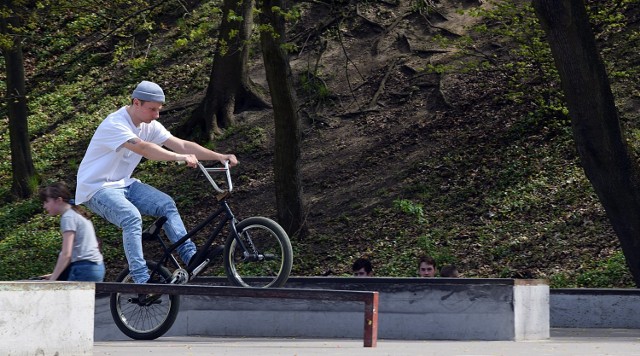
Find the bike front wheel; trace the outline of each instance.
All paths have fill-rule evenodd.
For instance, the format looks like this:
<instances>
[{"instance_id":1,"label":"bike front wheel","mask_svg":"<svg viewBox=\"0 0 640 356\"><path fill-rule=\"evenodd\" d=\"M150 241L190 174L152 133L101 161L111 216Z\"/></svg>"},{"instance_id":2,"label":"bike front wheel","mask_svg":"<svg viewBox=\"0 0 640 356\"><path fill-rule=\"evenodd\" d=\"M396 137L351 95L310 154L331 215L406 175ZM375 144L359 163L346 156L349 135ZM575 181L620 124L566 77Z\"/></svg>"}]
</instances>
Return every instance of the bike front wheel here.
<instances>
[{"instance_id":1,"label":"bike front wheel","mask_svg":"<svg viewBox=\"0 0 640 356\"><path fill-rule=\"evenodd\" d=\"M235 286L250 287L280 287L284 285L288 278L292 268L293 254L289 237L282 227L273 220L262 217L252 217L244 220L236 225L237 237L232 233L227 239L225 244L224 259L225 271L230 282Z\"/></svg>"},{"instance_id":2,"label":"bike front wheel","mask_svg":"<svg viewBox=\"0 0 640 356\"><path fill-rule=\"evenodd\" d=\"M148 302L141 301L138 294L118 293L111 293L110 306L112 316L116 325L125 335L137 340L150 340L155 339L163 335L174 323L179 310L179 295L154 295ZM161 265L151 277L150 283L168 283L171 279L171 272ZM125 283L133 283L128 267L121 272L115 281ZM156 262L147 261L147 266L150 271L156 270Z\"/></svg>"}]
</instances>

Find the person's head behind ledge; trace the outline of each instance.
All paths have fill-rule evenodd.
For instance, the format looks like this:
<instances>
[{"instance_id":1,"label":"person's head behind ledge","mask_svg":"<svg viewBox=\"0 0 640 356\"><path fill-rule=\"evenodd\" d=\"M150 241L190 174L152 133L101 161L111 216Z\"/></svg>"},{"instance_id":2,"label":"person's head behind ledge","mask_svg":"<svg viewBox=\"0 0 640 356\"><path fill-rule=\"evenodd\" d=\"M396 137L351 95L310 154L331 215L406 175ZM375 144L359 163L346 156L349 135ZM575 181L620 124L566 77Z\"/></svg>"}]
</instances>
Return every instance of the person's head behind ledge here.
<instances>
[{"instance_id":1,"label":"person's head behind ledge","mask_svg":"<svg viewBox=\"0 0 640 356\"><path fill-rule=\"evenodd\" d=\"M459 277L459 273L455 265L446 265L441 268L440 273L440 277L451 278L457 278Z\"/></svg>"},{"instance_id":2,"label":"person's head behind ledge","mask_svg":"<svg viewBox=\"0 0 640 356\"><path fill-rule=\"evenodd\" d=\"M371 262L366 258L358 258L354 263L352 267L354 277L369 277L373 276L373 270Z\"/></svg>"},{"instance_id":3,"label":"person's head behind ledge","mask_svg":"<svg viewBox=\"0 0 640 356\"><path fill-rule=\"evenodd\" d=\"M435 277L436 273L436 264L435 260L431 257L426 255L420 257L418 265L418 273L420 277Z\"/></svg>"}]
</instances>

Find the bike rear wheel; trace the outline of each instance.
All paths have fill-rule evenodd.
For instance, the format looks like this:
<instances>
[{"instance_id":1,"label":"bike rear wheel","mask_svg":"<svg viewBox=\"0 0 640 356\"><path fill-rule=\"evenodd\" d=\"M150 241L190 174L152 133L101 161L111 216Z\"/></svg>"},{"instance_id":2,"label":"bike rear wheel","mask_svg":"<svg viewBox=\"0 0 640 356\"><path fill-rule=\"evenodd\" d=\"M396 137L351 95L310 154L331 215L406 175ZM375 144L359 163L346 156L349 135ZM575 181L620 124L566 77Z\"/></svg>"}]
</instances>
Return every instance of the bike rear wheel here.
<instances>
[{"instance_id":1,"label":"bike rear wheel","mask_svg":"<svg viewBox=\"0 0 640 356\"><path fill-rule=\"evenodd\" d=\"M112 293L110 300L110 308L113 319L117 327L126 335L137 340L150 340L155 339L163 335L174 323L178 313L180 301L179 295L161 295L151 302L143 303L139 301L138 294L124 293ZM161 265L157 273L151 277L150 283L168 283L171 279L171 272ZM125 283L133 283L128 267L121 272L115 281ZM147 261L147 266L150 271L154 270L157 265L155 262Z\"/></svg>"},{"instance_id":2,"label":"bike rear wheel","mask_svg":"<svg viewBox=\"0 0 640 356\"><path fill-rule=\"evenodd\" d=\"M224 259L225 271L230 282L235 286L250 287L282 287L288 279L292 267L293 255L291 244L287 234L282 227L272 220L264 217L252 217L244 220L236 225L239 241L231 234L227 239L225 244Z\"/></svg>"}]
</instances>

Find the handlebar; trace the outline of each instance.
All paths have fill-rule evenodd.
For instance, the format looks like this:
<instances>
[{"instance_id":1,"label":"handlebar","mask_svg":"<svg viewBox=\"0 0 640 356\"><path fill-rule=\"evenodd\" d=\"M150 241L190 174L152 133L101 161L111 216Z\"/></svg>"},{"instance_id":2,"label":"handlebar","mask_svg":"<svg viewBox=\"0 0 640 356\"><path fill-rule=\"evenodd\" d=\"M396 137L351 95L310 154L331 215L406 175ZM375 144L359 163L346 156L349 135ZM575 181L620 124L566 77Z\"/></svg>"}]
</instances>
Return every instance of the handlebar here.
<instances>
[{"instance_id":1,"label":"handlebar","mask_svg":"<svg viewBox=\"0 0 640 356\"><path fill-rule=\"evenodd\" d=\"M226 177L228 189L228 192L231 192L233 189L231 178L229 165L229 161L224 161L224 167L204 167L199 161L197 164L201 171L202 171L213 187L218 193L224 193L225 191L218 186L211 176L210 172L226 172Z\"/></svg>"}]
</instances>

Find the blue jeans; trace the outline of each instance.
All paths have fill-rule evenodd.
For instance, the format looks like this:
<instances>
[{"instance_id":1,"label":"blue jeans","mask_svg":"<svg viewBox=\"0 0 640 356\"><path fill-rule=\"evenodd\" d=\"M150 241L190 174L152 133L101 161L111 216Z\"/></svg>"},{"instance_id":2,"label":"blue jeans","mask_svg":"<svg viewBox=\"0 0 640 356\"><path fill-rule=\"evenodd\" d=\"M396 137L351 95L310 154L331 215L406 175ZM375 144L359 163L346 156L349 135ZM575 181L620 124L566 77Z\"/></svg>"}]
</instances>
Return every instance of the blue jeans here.
<instances>
[{"instance_id":1,"label":"blue jeans","mask_svg":"<svg viewBox=\"0 0 640 356\"><path fill-rule=\"evenodd\" d=\"M122 188L105 188L96 192L90 200L84 203L90 210L119 227L123 229L123 240L125 255L128 261L130 273L135 283L145 283L150 277L143 254L141 237L142 231L142 214L158 217L164 216L168 219L163 228L170 241L175 242L184 236L187 232L173 199L168 195L149 185L139 182L135 182L129 186ZM192 256L196 253L196 246L190 239L176 249L183 262L187 264Z\"/></svg>"},{"instance_id":2,"label":"blue jeans","mask_svg":"<svg viewBox=\"0 0 640 356\"><path fill-rule=\"evenodd\" d=\"M68 281L80 281L97 282L101 282L104 280L105 272L105 267L103 263L97 263L89 261L79 261L71 263L69 272Z\"/></svg>"}]
</instances>

